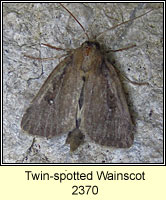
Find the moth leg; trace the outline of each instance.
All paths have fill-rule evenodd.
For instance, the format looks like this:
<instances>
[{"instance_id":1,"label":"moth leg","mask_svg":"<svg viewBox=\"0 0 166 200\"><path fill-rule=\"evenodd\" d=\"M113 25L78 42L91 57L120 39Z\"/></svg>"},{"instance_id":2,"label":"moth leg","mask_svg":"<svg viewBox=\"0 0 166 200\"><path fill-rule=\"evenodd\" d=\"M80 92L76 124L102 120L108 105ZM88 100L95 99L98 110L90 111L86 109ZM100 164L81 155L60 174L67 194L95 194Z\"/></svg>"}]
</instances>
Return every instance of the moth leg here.
<instances>
[{"instance_id":1,"label":"moth leg","mask_svg":"<svg viewBox=\"0 0 166 200\"><path fill-rule=\"evenodd\" d=\"M25 57L36 60L45 61L50 60L59 59L68 55L69 54L64 54L60 56L51 57L47 58L43 58L35 57L27 55L24 54Z\"/></svg>"},{"instance_id":2,"label":"moth leg","mask_svg":"<svg viewBox=\"0 0 166 200\"><path fill-rule=\"evenodd\" d=\"M109 49L111 50L107 51L107 53L110 52L116 52L130 49L131 48L137 47L136 46L136 44L133 45L119 49L115 50Z\"/></svg>"},{"instance_id":3,"label":"moth leg","mask_svg":"<svg viewBox=\"0 0 166 200\"><path fill-rule=\"evenodd\" d=\"M58 51L63 51L72 52L72 49L65 49L58 47L53 46L49 44L43 43L41 43L41 44L50 48L55 49Z\"/></svg>"},{"instance_id":4,"label":"moth leg","mask_svg":"<svg viewBox=\"0 0 166 200\"><path fill-rule=\"evenodd\" d=\"M122 77L131 83L135 85L149 85L149 83L147 82L138 82L130 80L130 79L123 74L121 72Z\"/></svg>"},{"instance_id":5,"label":"moth leg","mask_svg":"<svg viewBox=\"0 0 166 200\"><path fill-rule=\"evenodd\" d=\"M32 152L31 151L36 141L35 137L34 137L31 145L28 149L28 152Z\"/></svg>"},{"instance_id":6,"label":"moth leg","mask_svg":"<svg viewBox=\"0 0 166 200\"><path fill-rule=\"evenodd\" d=\"M116 69L118 73L122 75L122 77L131 83L135 85L149 85L149 83L147 82L138 82L130 80L130 79L123 74L117 69ZM107 51L108 54L110 51L112 52L116 52L130 49L131 48L136 47L135 43L134 45L132 45L128 47L123 48L115 50L112 50Z\"/></svg>"},{"instance_id":7,"label":"moth leg","mask_svg":"<svg viewBox=\"0 0 166 200\"><path fill-rule=\"evenodd\" d=\"M147 82L141 82L133 81L131 80L127 77L121 72L120 73L120 69L119 71L118 69L114 67L116 69L117 73L121 75L124 79L135 85L149 85L149 83Z\"/></svg>"}]
</instances>

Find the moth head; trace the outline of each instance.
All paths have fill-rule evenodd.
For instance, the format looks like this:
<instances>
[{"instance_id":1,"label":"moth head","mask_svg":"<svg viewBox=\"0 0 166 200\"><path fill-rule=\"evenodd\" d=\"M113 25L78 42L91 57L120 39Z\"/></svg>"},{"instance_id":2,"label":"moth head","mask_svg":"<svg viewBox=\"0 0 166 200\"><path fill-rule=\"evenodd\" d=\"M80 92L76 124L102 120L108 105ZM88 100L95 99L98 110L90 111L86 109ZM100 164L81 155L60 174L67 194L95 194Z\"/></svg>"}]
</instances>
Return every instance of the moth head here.
<instances>
[{"instance_id":1,"label":"moth head","mask_svg":"<svg viewBox=\"0 0 166 200\"><path fill-rule=\"evenodd\" d=\"M94 41L88 41L84 42L81 46L82 54L85 59L90 61L93 61L94 58L99 57L100 57L101 54L100 45L98 42Z\"/></svg>"},{"instance_id":2,"label":"moth head","mask_svg":"<svg viewBox=\"0 0 166 200\"><path fill-rule=\"evenodd\" d=\"M94 48L98 50L100 50L100 44L98 42L94 41L85 41L81 46L84 48Z\"/></svg>"}]
</instances>

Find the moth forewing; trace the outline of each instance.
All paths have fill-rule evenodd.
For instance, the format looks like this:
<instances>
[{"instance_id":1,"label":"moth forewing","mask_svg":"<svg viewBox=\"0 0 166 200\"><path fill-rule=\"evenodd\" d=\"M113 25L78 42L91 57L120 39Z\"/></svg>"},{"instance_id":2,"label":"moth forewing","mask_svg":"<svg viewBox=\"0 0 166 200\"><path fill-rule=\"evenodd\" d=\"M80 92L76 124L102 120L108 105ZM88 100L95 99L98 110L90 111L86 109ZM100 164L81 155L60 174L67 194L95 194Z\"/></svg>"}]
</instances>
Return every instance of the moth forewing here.
<instances>
[{"instance_id":1,"label":"moth forewing","mask_svg":"<svg viewBox=\"0 0 166 200\"><path fill-rule=\"evenodd\" d=\"M75 128L75 115L77 107L77 103L79 98L79 89L81 86L81 81L79 81L79 72L76 67L73 67L72 62L72 57L69 56L56 67L47 79L38 93L31 103L29 108L26 111L22 119L21 126L23 130L33 135L38 135L42 136L51 137L58 135L64 132L68 132Z\"/></svg>"},{"instance_id":2,"label":"moth forewing","mask_svg":"<svg viewBox=\"0 0 166 200\"><path fill-rule=\"evenodd\" d=\"M102 145L119 147L123 148L132 146L133 140L133 136L132 127L133 127L130 116L126 100L119 79L115 70L111 64L107 61L99 50L101 59L102 58L101 62L98 62L98 59L96 59L95 70L91 69L88 73L88 75L85 81L84 90L83 117L80 126L80 130L84 133L88 134L92 140ZM91 70L94 72L90 74Z\"/></svg>"}]
</instances>

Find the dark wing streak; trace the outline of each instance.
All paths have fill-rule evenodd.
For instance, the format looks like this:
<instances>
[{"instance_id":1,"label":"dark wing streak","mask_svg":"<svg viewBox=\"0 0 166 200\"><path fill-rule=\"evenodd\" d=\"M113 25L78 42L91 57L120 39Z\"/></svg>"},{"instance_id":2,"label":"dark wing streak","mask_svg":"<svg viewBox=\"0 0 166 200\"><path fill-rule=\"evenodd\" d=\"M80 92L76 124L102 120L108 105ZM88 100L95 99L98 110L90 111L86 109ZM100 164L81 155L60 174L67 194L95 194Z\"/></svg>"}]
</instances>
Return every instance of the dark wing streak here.
<instances>
[{"instance_id":1,"label":"dark wing streak","mask_svg":"<svg viewBox=\"0 0 166 200\"><path fill-rule=\"evenodd\" d=\"M45 127L43 131L44 133L45 138L47 135L48 134L50 133L46 132L48 128L49 124L50 121L48 121L52 119L50 118L51 112L50 114L51 107L49 107L49 110L45 118ZM50 132L51 132L51 131L50 130Z\"/></svg>"},{"instance_id":2,"label":"dark wing streak","mask_svg":"<svg viewBox=\"0 0 166 200\"><path fill-rule=\"evenodd\" d=\"M38 122L36 127L36 131L34 132L38 133L38 132L40 125L41 120L43 115L39 115L38 118L39 116ZM36 111L35 114L37 114Z\"/></svg>"},{"instance_id":3,"label":"dark wing streak","mask_svg":"<svg viewBox=\"0 0 166 200\"><path fill-rule=\"evenodd\" d=\"M87 110L86 108L87 112L86 111L88 117L92 109L91 107L93 99L91 98L89 98L89 100L88 104L86 103L85 105L85 102L84 103L84 108L86 106ZM87 79L84 89L84 102L85 100L86 92L87 92L86 87L89 87L89 83ZM88 88L91 90L88 92L90 96L93 96L93 92L95 85L92 86L94 87ZM90 120L93 118L88 119ZM85 117L84 120L86 120Z\"/></svg>"},{"instance_id":4,"label":"dark wing streak","mask_svg":"<svg viewBox=\"0 0 166 200\"><path fill-rule=\"evenodd\" d=\"M51 116L52 114L51 118L51 122L49 126L50 126L50 132L53 132L53 126L54 120L55 120L53 116L54 116L54 109L52 107L50 110ZM53 111L51 111L52 108Z\"/></svg>"},{"instance_id":5,"label":"dark wing streak","mask_svg":"<svg viewBox=\"0 0 166 200\"><path fill-rule=\"evenodd\" d=\"M53 124L55 123L54 120L55 120L53 116L54 111L55 113L55 109L52 105L51 107L50 105L48 113L46 117L48 119L45 119L46 124L45 125L44 135L45 137L49 137L49 133L52 133L53 129ZM54 100L55 103L58 98L60 94L61 88L62 90L63 81L61 81L61 82L55 97ZM48 132L47 129L51 130ZM60 109L59 107L58 109Z\"/></svg>"},{"instance_id":6,"label":"dark wing streak","mask_svg":"<svg viewBox=\"0 0 166 200\"><path fill-rule=\"evenodd\" d=\"M109 68L109 72L108 77L111 77L107 79L110 79L108 80L112 79L112 80L111 84L114 86L110 88L113 88L115 96L121 101L117 101L118 108L119 108L121 113L126 114L126 117L130 119L131 120L129 112L128 107L122 86L117 74L116 70L115 69L109 62L105 60L105 63L108 70Z\"/></svg>"}]
</instances>

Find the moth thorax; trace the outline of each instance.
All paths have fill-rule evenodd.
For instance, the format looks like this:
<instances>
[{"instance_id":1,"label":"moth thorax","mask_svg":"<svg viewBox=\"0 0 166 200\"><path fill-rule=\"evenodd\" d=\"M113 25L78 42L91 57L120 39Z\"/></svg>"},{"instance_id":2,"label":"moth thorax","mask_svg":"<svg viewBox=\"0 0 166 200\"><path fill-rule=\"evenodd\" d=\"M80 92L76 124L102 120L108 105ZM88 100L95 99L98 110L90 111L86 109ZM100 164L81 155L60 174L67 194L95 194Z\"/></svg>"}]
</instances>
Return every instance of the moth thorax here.
<instances>
[{"instance_id":1,"label":"moth thorax","mask_svg":"<svg viewBox=\"0 0 166 200\"><path fill-rule=\"evenodd\" d=\"M102 54L101 54L99 46L92 42L91 43L89 42L85 42L84 44L83 42L82 49L82 56L83 56L81 68L84 72L87 72L95 69L97 66L101 64L102 56Z\"/></svg>"}]
</instances>

